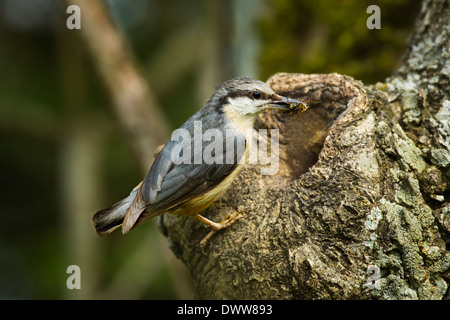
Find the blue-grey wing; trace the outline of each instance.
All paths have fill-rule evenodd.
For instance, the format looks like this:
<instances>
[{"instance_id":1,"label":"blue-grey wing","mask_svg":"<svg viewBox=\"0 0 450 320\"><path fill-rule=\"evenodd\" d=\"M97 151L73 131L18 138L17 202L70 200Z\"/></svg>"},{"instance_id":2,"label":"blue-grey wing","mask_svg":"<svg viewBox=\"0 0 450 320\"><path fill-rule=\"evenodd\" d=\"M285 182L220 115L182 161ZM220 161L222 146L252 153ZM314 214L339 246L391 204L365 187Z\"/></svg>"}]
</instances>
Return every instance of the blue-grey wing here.
<instances>
[{"instance_id":1,"label":"blue-grey wing","mask_svg":"<svg viewBox=\"0 0 450 320\"><path fill-rule=\"evenodd\" d=\"M226 157L226 149L224 143L223 154L221 157L216 157L217 161L211 164L207 164L203 161L199 164L193 163L196 156L193 152L191 159L191 163L183 163L177 164L170 160L171 155L174 145L166 145L156 159L145 179L143 183L142 192L142 198L153 205L148 208L149 213L153 216L165 211L185 201L193 198L210 190L219 184L227 176L234 171L243 158L245 152L246 144L244 135L236 138L237 143L235 143L232 157ZM243 142L243 147L238 147L239 142ZM191 150L195 152L193 147Z\"/></svg>"},{"instance_id":2,"label":"blue-grey wing","mask_svg":"<svg viewBox=\"0 0 450 320\"><path fill-rule=\"evenodd\" d=\"M161 189L162 182L174 164L171 157L172 144L170 140L163 148L157 156L145 178L141 189L141 196L144 201L151 204L155 203L158 193Z\"/></svg>"}]
</instances>

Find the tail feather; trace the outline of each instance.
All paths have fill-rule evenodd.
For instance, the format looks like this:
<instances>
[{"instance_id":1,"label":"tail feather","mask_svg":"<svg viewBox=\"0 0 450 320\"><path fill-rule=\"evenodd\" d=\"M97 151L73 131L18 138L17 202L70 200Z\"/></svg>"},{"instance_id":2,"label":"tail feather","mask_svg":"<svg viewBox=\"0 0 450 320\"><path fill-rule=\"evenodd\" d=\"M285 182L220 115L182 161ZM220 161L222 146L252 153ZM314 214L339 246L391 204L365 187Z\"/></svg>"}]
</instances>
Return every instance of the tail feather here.
<instances>
[{"instance_id":1,"label":"tail feather","mask_svg":"<svg viewBox=\"0 0 450 320\"><path fill-rule=\"evenodd\" d=\"M92 220L96 231L99 236L103 236L110 233L116 229L116 228L120 227L122 223L128 208L127 204L124 200L121 201L110 207L96 212L93 216Z\"/></svg>"},{"instance_id":2,"label":"tail feather","mask_svg":"<svg viewBox=\"0 0 450 320\"><path fill-rule=\"evenodd\" d=\"M96 233L100 236L106 235L110 233L122 225L124 219L137 193L138 187L135 187L128 197L122 200L110 207L102 210L98 211L94 214L92 219Z\"/></svg>"},{"instance_id":3,"label":"tail feather","mask_svg":"<svg viewBox=\"0 0 450 320\"><path fill-rule=\"evenodd\" d=\"M126 233L132 229L135 225L142 212L145 210L146 205L142 199L141 196L141 189L139 189L136 196L129 207L128 211L125 216L123 220L122 227L122 233Z\"/></svg>"}]
</instances>

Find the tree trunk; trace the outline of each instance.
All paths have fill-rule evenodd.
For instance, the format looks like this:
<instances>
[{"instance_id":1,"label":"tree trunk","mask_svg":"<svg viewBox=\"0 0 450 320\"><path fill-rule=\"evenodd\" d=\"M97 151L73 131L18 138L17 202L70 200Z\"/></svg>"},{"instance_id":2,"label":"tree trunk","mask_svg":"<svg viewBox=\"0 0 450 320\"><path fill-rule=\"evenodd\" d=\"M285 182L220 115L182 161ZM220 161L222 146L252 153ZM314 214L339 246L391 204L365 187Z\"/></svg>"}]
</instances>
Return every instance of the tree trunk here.
<instances>
[{"instance_id":1,"label":"tree trunk","mask_svg":"<svg viewBox=\"0 0 450 320\"><path fill-rule=\"evenodd\" d=\"M246 218L215 234L209 241L204 254L198 244L210 230L195 219L166 215L160 218L161 227L170 240L173 251L188 267L193 277L197 298L214 299L449 299L450 265L450 210L448 184L450 180L450 163L449 32L450 10L448 1L425 1L399 71L384 82L366 86L350 77L336 74L276 74L268 80L268 85L281 94L310 100L311 108L299 117L271 112L264 114L257 123L258 128L276 128L280 130L280 159L278 175L262 176L257 165L247 164L226 195L203 214L217 222L230 211L245 208Z\"/></svg>"}]
</instances>

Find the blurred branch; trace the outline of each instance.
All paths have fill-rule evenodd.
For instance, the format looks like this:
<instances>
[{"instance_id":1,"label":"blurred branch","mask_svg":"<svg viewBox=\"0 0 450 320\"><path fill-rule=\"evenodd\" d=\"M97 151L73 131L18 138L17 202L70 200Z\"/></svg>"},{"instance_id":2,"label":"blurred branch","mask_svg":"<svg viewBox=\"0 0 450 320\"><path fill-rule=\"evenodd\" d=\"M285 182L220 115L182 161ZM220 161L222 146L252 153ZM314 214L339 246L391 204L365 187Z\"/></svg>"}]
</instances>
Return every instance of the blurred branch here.
<instances>
[{"instance_id":1,"label":"blurred branch","mask_svg":"<svg viewBox=\"0 0 450 320\"><path fill-rule=\"evenodd\" d=\"M260 50L260 41L259 34L257 31L257 24L255 23L260 14L261 9L257 0L250 0L244 1L234 0L230 2L234 24L234 35L231 45L233 53L234 63L234 69L236 76L241 75L249 76L257 78L259 73L258 67L259 65L258 61L259 61L258 55Z\"/></svg>"},{"instance_id":2,"label":"blurred branch","mask_svg":"<svg viewBox=\"0 0 450 320\"><path fill-rule=\"evenodd\" d=\"M152 161L155 149L169 137L169 126L159 108L151 90L138 70L128 44L117 29L111 19L104 1L67 0L68 3L77 5L81 8L82 20L81 34L89 49L95 65L110 95L117 117L127 136L127 142L131 145L141 164L141 169L146 172ZM160 255L160 253L152 255L149 250L149 246L156 252L165 249L166 245L155 246L155 239L162 235L151 232L129 255L115 275L110 285L104 290L98 292L98 296L105 297L117 296L126 292L127 298L133 297L137 298L141 297L147 287L168 264L172 268L179 268L182 262L172 260L168 261L148 261L152 257ZM137 271L134 278L130 280L130 270ZM175 289L179 289L179 285L175 283ZM155 72L160 72L158 68Z\"/></svg>"},{"instance_id":3,"label":"blurred branch","mask_svg":"<svg viewBox=\"0 0 450 320\"><path fill-rule=\"evenodd\" d=\"M143 171L147 170L156 147L167 139L169 135L169 126L165 118L159 109L156 101L149 87L139 72L127 43L112 21L104 1L72 0L67 0L68 3L78 5L81 9L82 25L81 34L89 49L95 65L110 95L117 117L127 136L127 141L131 145L141 164Z\"/></svg>"},{"instance_id":4,"label":"blurred branch","mask_svg":"<svg viewBox=\"0 0 450 320\"><path fill-rule=\"evenodd\" d=\"M225 80L225 71L226 67L221 58L222 53L221 51L223 42L224 42L222 34L220 32L220 18L223 5L223 1L206 1L206 17L203 28L205 35L205 46L204 50L205 54L201 64L198 69L198 75L197 92L198 100L203 102L209 97L215 86L220 82Z\"/></svg>"},{"instance_id":5,"label":"blurred branch","mask_svg":"<svg viewBox=\"0 0 450 320\"><path fill-rule=\"evenodd\" d=\"M61 145L60 163L61 169L61 185L62 207L65 235L65 252L67 263L79 265L83 271L83 290L65 290L66 298L75 299L93 299L98 284L99 276L98 269L100 248L90 224L90 213L96 210L101 205L101 185L100 180L103 132L99 130L88 121L83 120L72 123L64 136L64 141Z\"/></svg>"},{"instance_id":6,"label":"blurred branch","mask_svg":"<svg viewBox=\"0 0 450 320\"><path fill-rule=\"evenodd\" d=\"M102 165L101 160L105 134L105 120L86 117L86 113L89 109L89 98L86 84L89 74L83 66L84 61L79 39L74 34L58 37L57 48L60 67L60 81L64 111L64 116L59 122L57 135L60 149L59 163L60 173L60 191L62 220L64 224L64 253L68 265L75 264L82 268L84 281L83 290L65 290L65 298L74 299L93 299L100 277L98 271L100 243L96 242L90 222L90 216L102 203L101 171Z\"/></svg>"}]
</instances>

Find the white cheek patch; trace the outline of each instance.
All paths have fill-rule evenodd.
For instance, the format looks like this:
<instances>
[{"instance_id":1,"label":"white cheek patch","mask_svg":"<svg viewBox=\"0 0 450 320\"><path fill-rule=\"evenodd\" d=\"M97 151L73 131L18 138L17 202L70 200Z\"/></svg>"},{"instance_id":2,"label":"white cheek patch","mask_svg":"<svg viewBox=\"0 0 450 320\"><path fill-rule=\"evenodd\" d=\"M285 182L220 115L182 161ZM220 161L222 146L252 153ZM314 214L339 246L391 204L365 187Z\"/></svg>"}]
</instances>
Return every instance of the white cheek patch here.
<instances>
[{"instance_id":1,"label":"white cheek patch","mask_svg":"<svg viewBox=\"0 0 450 320\"><path fill-rule=\"evenodd\" d=\"M237 97L235 98L229 99L228 105L242 115L255 114L259 113L261 110L262 105L266 102L268 103L270 101L266 100L253 100L249 98L245 97Z\"/></svg>"}]
</instances>

